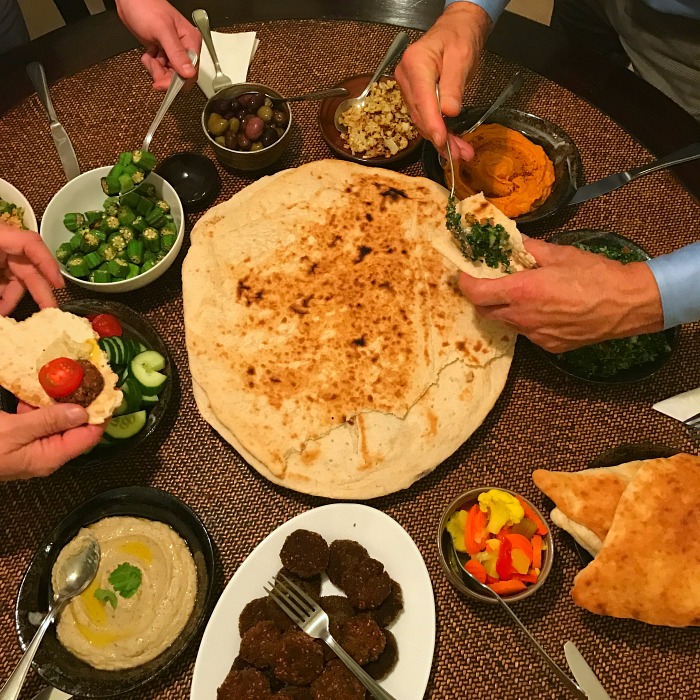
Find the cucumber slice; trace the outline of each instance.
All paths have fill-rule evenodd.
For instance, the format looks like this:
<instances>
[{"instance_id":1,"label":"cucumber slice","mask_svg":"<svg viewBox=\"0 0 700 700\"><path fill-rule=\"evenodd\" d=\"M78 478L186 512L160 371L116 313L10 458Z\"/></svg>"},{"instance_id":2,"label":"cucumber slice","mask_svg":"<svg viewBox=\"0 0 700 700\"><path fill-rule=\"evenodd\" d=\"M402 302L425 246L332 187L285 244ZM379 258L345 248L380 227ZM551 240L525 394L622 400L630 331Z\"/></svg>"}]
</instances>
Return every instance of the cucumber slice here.
<instances>
[{"instance_id":1,"label":"cucumber slice","mask_svg":"<svg viewBox=\"0 0 700 700\"><path fill-rule=\"evenodd\" d=\"M110 336L112 337L101 338L97 343L106 354L109 363L113 365L127 365L137 355L141 352L142 345L139 342L129 338L123 338L119 336Z\"/></svg>"},{"instance_id":2,"label":"cucumber slice","mask_svg":"<svg viewBox=\"0 0 700 700\"><path fill-rule=\"evenodd\" d=\"M126 405L126 409L120 413L114 415L121 415L121 413L132 413L141 409L142 407L142 392L137 382L130 376L122 386L121 389L124 394Z\"/></svg>"},{"instance_id":3,"label":"cucumber slice","mask_svg":"<svg viewBox=\"0 0 700 700\"><path fill-rule=\"evenodd\" d=\"M117 417L113 417L107 425L105 432L110 437L117 439L124 439L132 437L142 430L146 423L147 415L146 410L141 410L136 412L121 415Z\"/></svg>"},{"instance_id":4,"label":"cucumber slice","mask_svg":"<svg viewBox=\"0 0 700 700\"><path fill-rule=\"evenodd\" d=\"M128 367L125 367L116 372L118 375L118 383L120 386L124 384L129 376L129 371Z\"/></svg>"},{"instance_id":5,"label":"cucumber slice","mask_svg":"<svg viewBox=\"0 0 700 700\"><path fill-rule=\"evenodd\" d=\"M127 394L124 390L124 387L120 387L122 391L122 400L120 404L114 411L112 415L115 417L122 415L128 412L129 410L128 402L127 398Z\"/></svg>"},{"instance_id":6,"label":"cucumber slice","mask_svg":"<svg viewBox=\"0 0 700 700\"><path fill-rule=\"evenodd\" d=\"M144 396L142 395L141 399L141 403L144 408L150 408L154 406L154 405L158 403L159 399L158 395L150 395Z\"/></svg>"},{"instance_id":7,"label":"cucumber slice","mask_svg":"<svg viewBox=\"0 0 700 700\"><path fill-rule=\"evenodd\" d=\"M163 389L168 377L160 372L165 366L165 358L159 353L152 350L148 350L137 355L131 362L131 375L139 385L144 396L149 396L157 394Z\"/></svg>"}]
</instances>

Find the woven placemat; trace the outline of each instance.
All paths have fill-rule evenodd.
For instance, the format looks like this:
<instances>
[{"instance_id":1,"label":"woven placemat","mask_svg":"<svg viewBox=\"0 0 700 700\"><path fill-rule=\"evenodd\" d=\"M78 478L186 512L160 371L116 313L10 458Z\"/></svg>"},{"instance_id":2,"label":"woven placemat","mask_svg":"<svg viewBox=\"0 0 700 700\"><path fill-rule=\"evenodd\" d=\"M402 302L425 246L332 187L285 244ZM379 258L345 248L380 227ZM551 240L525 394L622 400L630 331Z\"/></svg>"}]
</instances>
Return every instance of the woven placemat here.
<instances>
[{"instance_id":1,"label":"woven placemat","mask_svg":"<svg viewBox=\"0 0 700 700\"><path fill-rule=\"evenodd\" d=\"M499 610L461 598L442 575L437 558L436 527L443 509L456 495L470 487L488 484L512 488L544 505L529 476L535 467L577 471L602 452L624 443L651 442L696 452L678 423L651 410L653 402L700 384L700 325L683 327L677 352L664 368L643 384L609 387L584 384L560 375L524 340L520 338L507 387L483 425L449 460L411 489L370 503L395 518L417 543L430 573L437 603L436 651L427 697L520 700L565 698L566 694ZM184 340L180 272L189 237L177 262L155 285L117 298L146 316L166 341L178 368L179 386L170 415L136 454L91 471L66 468L46 479L0 484L0 581L0 679L8 675L21 656L14 630L14 603L21 576L38 544L59 520L82 501L106 489L133 484L157 486L180 497L200 514L218 549L217 593L259 541L290 517L325 501L272 486L244 463L201 418L193 401ZM700 698L700 676L690 669L698 651L699 631L655 628L638 623L597 617L575 607L567 593L581 565L568 536L557 531L555 569L539 594L517 606L517 612L555 659L564 665L563 642L574 639L613 697L620 700ZM73 142L82 170L113 163L118 151L139 145L160 103L134 50L51 86L54 105ZM350 22L287 21L233 26L230 31L256 30L261 42L248 76L288 94L321 88L352 74L373 70L396 32L391 27ZM602 228L623 233L657 256L695 240L700 229L699 207L668 172L658 172L610 195L527 230L538 237L565 228ZM551 120L566 130L580 148L588 182L651 159L650 154L607 117L566 90L527 70L525 85L509 104ZM65 180L38 99L34 96L4 116L0 124L2 176L26 194L39 216ZM177 99L155 136L153 147L160 159L180 149L203 152L214 160L201 132L200 115L205 99L197 88ZM291 146L277 168L287 168L331 156L316 127L317 104L294 105L295 128ZM198 639L178 662L148 686L129 694L130 698L188 699ZM485 104L502 89L517 66L488 54L465 97L466 104ZM247 176L222 169L221 202L253 181ZM87 296L72 285L58 296L63 301ZM32 673L24 698L42 685ZM420 162L404 168L407 174L422 175ZM34 308L26 301L18 312L26 315ZM188 217L188 233L197 216Z\"/></svg>"}]
</instances>

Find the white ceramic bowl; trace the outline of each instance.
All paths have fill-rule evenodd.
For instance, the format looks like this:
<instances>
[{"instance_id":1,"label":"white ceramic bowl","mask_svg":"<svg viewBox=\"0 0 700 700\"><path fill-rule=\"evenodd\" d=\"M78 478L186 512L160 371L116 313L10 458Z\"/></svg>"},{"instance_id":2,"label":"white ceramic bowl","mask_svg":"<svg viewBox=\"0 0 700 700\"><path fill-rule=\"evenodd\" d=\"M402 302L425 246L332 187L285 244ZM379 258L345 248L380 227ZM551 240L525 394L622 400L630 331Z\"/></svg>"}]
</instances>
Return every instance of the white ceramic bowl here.
<instances>
[{"instance_id":1,"label":"white ceramic bowl","mask_svg":"<svg viewBox=\"0 0 700 700\"><path fill-rule=\"evenodd\" d=\"M60 244L68 241L73 234L62 225L65 214L72 212L83 213L90 210L101 210L106 197L101 187L100 179L108 173L111 167L105 166L84 173L70 181L54 195L47 207L41 221L40 235L54 256ZM78 285L99 293L120 293L132 291L144 287L163 275L175 260L181 248L184 237L184 215L181 202L176 192L170 184L157 174L151 173L146 180L155 186L158 197L168 202L177 230L177 237L174 245L164 258L148 271L130 279L104 283L95 283L69 275L64 265L59 263L63 276Z\"/></svg>"},{"instance_id":2,"label":"white ceramic bowl","mask_svg":"<svg viewBox=\"0 0 700 700\"><path fill-rule=\"evenodd\" d=\"M37 220L34 212L26 197L15 187L7 181L0 179L0 198L17 206L24 209L23 221L25 228L34 231L38 230Z\"/></svg>"}]
</instances>

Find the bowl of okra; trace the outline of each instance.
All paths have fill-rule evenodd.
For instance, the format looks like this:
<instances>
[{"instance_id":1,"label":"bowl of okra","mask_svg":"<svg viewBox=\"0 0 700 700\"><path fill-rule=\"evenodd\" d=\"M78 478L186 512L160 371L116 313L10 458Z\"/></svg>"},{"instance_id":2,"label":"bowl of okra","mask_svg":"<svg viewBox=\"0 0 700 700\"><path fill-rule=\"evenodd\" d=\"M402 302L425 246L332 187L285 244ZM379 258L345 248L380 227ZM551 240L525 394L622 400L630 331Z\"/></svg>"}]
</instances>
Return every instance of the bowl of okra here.
<instances>
[{"instance_id":1,"label":"bowl of okra","mask_svg":"<svg viewBox=\"0 0 700 700\"><path fill-rule=\"evenodd\" d=\"M101 293L122 293L141 288L159 278L174 262L181 248L184 236L184 216L182 204L174 188L159 175L149 171L136 188L123 194L109 195L104 192L104 182L115 166L107 166L83 173L66 184L49 202L41 221L40 235L59 263L63 276L79 286Z\"/></svg>"}]
</instances>

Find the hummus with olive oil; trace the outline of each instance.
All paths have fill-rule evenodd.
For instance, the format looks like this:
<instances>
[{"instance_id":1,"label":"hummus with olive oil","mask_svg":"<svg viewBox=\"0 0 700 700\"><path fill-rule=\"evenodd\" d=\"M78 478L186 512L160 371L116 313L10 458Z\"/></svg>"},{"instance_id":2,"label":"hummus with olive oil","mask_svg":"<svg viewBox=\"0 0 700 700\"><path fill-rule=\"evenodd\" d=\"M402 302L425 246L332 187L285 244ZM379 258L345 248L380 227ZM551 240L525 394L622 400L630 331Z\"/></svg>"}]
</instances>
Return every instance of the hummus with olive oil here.
<instances>
[{"instance_id":1,"label":"hummus with olive oil","mask_svg":"<svg viewBox=\"0 0 700 700\"><path fill-rule=\"evenodd\" d=\"M139 518L118 516L105 518L80 530L74 539L60 552L52 571L52 587L57 588L57 574L66 559L79 550L84 537L89 534L98 541L102 553L96 578L83 593L70 601L62 613L57 628L57 636L62 645L76 656L95 668L106 670L116 670L132 668L150 661L171 645L185 627L194 607L197 583L195 562L184 540L166 524ZM110 583L109 576L124 562L141 571L141 583L132 595L124 597ZM114 593L115 607L101 595L103 602L94 594L100 590Z\"/></svg>"}]
</instances>

